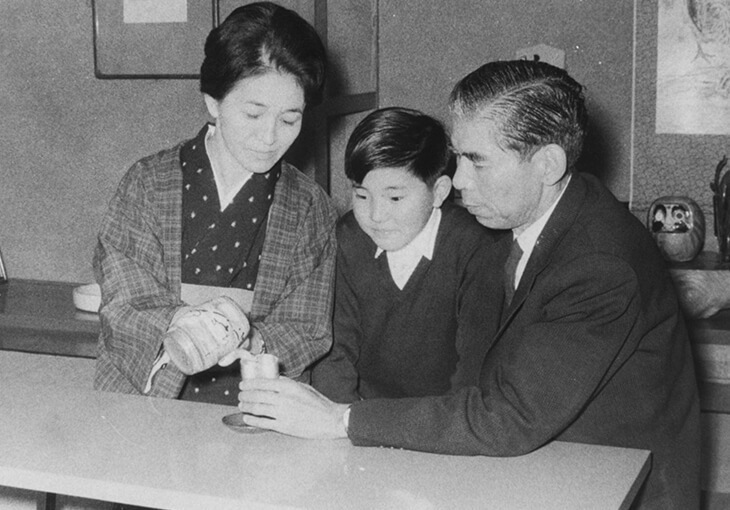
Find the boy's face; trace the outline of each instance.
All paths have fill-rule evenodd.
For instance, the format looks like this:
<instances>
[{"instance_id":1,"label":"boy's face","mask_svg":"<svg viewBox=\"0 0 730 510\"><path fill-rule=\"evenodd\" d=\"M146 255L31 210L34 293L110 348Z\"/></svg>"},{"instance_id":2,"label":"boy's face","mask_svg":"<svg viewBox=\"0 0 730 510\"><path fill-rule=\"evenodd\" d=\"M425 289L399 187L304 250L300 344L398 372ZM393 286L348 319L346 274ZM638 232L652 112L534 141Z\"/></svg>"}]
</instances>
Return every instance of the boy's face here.
<instances>
[{"instance_id":1,"label":"boy's face","mask_svg":"<svg viewBox=\"0 0 730 510\"><path fill-rule=\"evenodd\" d=\"M369 172L360 184L353 183L353 212L359 225L378 247L386 251L394 251L404 247L414 239L427 223L434 207L440 207L450 190L451 182L447 176L441 176L432 188L405 168L379 168Z\"/></svg>"}]
</instances>

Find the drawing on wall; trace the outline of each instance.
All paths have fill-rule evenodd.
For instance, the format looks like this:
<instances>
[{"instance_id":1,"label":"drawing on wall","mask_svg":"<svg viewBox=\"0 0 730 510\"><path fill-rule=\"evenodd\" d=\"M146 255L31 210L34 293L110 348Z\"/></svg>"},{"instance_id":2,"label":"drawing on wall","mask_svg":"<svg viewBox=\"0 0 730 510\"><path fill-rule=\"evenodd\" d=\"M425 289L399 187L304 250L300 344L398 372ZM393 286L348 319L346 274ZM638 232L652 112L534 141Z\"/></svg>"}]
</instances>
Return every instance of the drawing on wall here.
<instances>
[{"instance_id":1,"label":"drawing on wall","mask_svg":"<svg viewBox=\"0 0 730 510\"><path fill-rule=\"evenodd\" d=\"M730 0L658 0L656 133L723 135L730 134Z\"/></svg>"}]
</instances>

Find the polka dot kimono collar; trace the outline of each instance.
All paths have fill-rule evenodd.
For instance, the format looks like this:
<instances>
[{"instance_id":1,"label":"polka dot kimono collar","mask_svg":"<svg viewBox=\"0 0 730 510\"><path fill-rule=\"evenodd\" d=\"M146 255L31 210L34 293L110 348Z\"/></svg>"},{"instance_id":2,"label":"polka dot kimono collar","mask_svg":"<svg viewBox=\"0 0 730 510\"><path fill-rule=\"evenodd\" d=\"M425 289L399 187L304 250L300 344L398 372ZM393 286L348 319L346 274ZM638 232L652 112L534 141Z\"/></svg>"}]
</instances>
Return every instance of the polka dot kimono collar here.
<instances>
[{"instance_id":1,"label":"polka dot kimono collar","mask_svg":"<svg viewBox=\"0 0 730 510\"><path fill-rule=\"evenodd\" d=\"M204 285L237 287L252 290L255 284L266 228L266 219L273 199L275 186L281 173L281 163L277 163L270 171L264 174L253 174L226 208L221 212L214 176L204 145L207 126L196 137L182 146L180 155L183 173L182 264L182 282Z\"/></svg>"}]
</instances>

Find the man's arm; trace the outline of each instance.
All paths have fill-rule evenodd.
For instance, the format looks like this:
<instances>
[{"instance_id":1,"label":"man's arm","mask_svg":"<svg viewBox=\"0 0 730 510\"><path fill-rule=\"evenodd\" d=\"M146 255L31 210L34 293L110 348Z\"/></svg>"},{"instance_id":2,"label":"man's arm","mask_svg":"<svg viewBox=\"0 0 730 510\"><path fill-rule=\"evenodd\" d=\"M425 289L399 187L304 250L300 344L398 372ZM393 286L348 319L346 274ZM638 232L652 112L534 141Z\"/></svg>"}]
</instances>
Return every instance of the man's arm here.
<instances>
[{"instance_id":1,"label":"man's arm","mask_svg":"<svg viewBox=\"0 0 730 510\"><path fill-rule=\"evenodd\" d=\"M463 388L453 395L393 400L373 399L352 404L348 434L355 445L379 445L450 454L518 455L533 450L558 436L582 411L625 359L636 348L633 330L640 318L636 277L626 263L612 257L595 255L557 267L538 281L520 310L485 358L480 386Z\"/></svg>"}]
</instances>

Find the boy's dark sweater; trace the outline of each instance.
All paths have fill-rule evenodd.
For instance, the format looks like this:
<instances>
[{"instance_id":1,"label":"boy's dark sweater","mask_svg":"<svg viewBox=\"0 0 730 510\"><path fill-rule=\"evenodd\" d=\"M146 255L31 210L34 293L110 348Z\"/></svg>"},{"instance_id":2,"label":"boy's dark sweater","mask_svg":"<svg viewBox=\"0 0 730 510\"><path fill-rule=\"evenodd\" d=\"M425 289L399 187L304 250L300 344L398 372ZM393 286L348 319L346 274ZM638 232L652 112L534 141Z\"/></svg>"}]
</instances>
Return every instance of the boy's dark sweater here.
<instances>
[{"instance_id":1,"label":"boy's dark sweater","mask_svg":"<svg viewBox=\"0 0 730 510\"><path fill-rule=\"evenodd\" d=\"M352 212L347 213L338 224L338 248L334 327L334 345L330 354L314 369L313 386L337 402L350 402L363 398L387 397L392 398L443 394L455 387L476 382L478 367L471 367L469 361L474 349L483 350L497 327L502 303L501 271L492 262L495 234L478 224L467 211L450 203L444 203L432 260L422 258L404 288L400 290L391 277L385 252L375 259L377 246L359 227Z\"/></svg>"}]
</instances>

